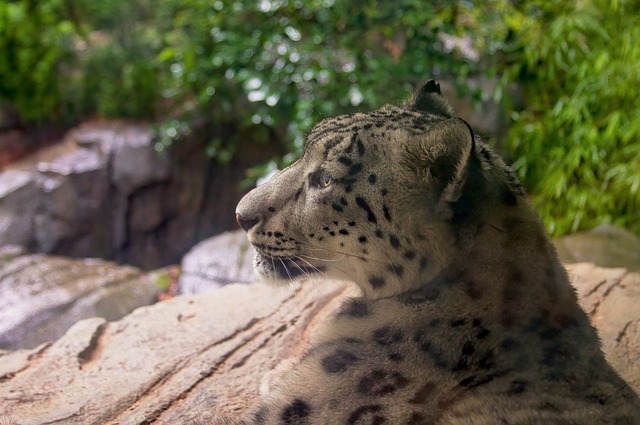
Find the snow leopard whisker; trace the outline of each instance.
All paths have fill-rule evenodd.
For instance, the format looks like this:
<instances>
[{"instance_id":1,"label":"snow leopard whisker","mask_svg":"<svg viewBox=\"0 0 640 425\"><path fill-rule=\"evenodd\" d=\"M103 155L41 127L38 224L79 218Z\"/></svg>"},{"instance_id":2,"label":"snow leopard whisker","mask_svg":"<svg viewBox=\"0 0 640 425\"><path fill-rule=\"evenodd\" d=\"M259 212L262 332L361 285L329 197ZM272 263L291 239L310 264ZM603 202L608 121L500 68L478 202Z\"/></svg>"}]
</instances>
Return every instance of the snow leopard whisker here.
<instances>
[{"instance_id":1,"label":"snow leopard whisker","mask_svg":"<svg viewBox=\"0 0 640 425\"><path fill-rule=\"evenodd\" d=\"M381 264L387 264L387 261L383 261L375 259L369 257L341 251L333 249L315 246L298 242L299 245L308 249L313 249L325 251L343 255L355 258L362 259L369 261L374 262Z\"/></svg>"},{"instance_id":2,"label":"snow leopard whisker","mask_svg":"<svg viewBox=\"0 0 640 425\"><path fill-rule=\"evenodd\" d=\"M288 276L290 282L294 282L294 280L291 275L286 265L282 259L280 258L277 259L281 262L281 263L284 269Z\"/></svg>"},{"instance_id":3,"label":"snow leopard whisker","mask_svg":"<svg viewBox=\"0 0 640 425\"><path fill-rule=\"evenodd\" d=\"M347 255L343 255L342 257L334 259L328 259L317 257L311 256L307 254L299 254L302 256L309 259L319 261L328 263L333 262L335 262L343 260L346 256Z\"/></svg>"},{"instance_id":4,"label":"snow leopard whisker","mask_svg":"<svg viewBox=\"0 0 640 425\"><path fill-rule=\"evenodd\" d=\"M303 256L296 256L295 258L307 264L313 271L326 277L327 277L326 273L321 270L308 261L303 258ZM315 258L310 258L313 259Z\"/></svg>"}]
</instances>

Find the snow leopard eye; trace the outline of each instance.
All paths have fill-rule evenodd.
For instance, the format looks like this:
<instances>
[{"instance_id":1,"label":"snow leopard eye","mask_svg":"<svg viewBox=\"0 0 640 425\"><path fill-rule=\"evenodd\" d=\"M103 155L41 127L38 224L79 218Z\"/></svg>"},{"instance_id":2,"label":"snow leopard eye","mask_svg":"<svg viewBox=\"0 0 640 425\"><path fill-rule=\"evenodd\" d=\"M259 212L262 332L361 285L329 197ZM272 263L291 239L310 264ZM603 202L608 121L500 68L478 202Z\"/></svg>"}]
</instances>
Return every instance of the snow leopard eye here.
<instances>
[{"instance_id":1,"label":"snow leopard eye","mask_svg":"<svg viewBox=\"0 0 640 425\"><path fill-rule=\"evenodd\" d=\"M327 188L332 184L333 180L327 171L323 169L319 169L312 173L309 177L309 179L311 186L319 189L323 189Z\"/></svg>"},{"instance_id":2,"label":"snow leopard eye","mask_svg":"<svg viewBox=\"0 0 640 425\"><path fill-rule=\"evenodd\" d=\"M332 181L332 179L330 175L325 171L323 171L320 177L320 182L319 180L320 186L320 187L325 188L331 185Z\"/></svg>"}]
</instances>

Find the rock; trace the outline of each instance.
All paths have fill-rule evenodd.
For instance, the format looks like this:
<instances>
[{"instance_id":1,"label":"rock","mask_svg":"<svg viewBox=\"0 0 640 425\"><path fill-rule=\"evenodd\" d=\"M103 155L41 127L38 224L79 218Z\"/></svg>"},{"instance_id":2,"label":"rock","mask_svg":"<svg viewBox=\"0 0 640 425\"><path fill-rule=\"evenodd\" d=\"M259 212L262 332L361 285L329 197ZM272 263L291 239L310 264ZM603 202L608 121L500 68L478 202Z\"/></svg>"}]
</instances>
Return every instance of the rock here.
<instances>
[{"instance_id":1,"label":"rock","mask_svg":"<svg viewBox=\"0 0 640 425\"><path fill-rule=\"evenodd\" d=\"M283 360L301 355L306 350L313 335L336 312L349 289L335 291L336 286L330 282L304 284L295 289L275 290L263 285L229 285L206 294L180 296L151 306L140 308L117 322L107 322L101 319L87 319L76 324L58 341L32 349L4 353L0 358L0 418L23 425L50 423L79 424L186 424L196 420L225 424L247 411L257 399L263 380L277 375L277 367ZM587 263L569 267L583 305L590 314L602 337L605 351L614 367L639 391L640 351L638 309L633 307L640 301L640 273L629 273L619 269L603 269Z\"/></svg>"},{"instance_id":2,"label":"rock","mask_svg":"<svg viewBox=\"0 0 640 425\"><path fill-rule=\"evenodd\" d=\"M63 141L10 164L8 171L0 171L0 244L20 244L32 251L75 257L99 257L137 266L150 270L179 262L187 250L199 241L230 228L236 228L233 210L244 193L236 187L245 177L245 170L277 154L275 143L256 144L248 137L239 137L237 152L243 152L224 165L205 155L207 143L214 137L225 139L227 134L240 134L237 129L221 125L201 126L160 153L156 149L155 133L149 125L120 121L99 121L84 124L67 133Z\"/></svg>"},{"instance_id":3,"label":"rock","mask_svg":"<svg viewBox=\"0 0 640 425\"><path fill-rule=\"evenodd\" d=\"M275 291L262 285L230 285L217 291L199 296L182 296L153 306L140 308L120 321L109 323L101 319L88 319L75 324L59 341L30 350L7 353L0 358L0 414L24 425L60 422L67 424L139 424L147 421L159 424L181 424L191 417L199 416L216 400L221 401L218 413L234 416L248 407L258 394L259 377L275 367L279 359L299 354L300 342L309 338L307 327L319 313L323 316L336 309L337 294L325 295L306 286L293 291Z\"/></svg>"},{"instance_id":4,"label":"rock","mask_svg":"<svg viewBox=\"0 0 640 425\"><path fill-rule=\"evenodd\" d=\"M89 145L98 144L101 151L109 155L112 166L110 178L114 186L124 193L130 193L149 184L168 181L171 171L171 165L167 154L158 152L154 148L155 141L152 133L146 125L120 122L105 122L82 126L72 132L69 136L80 145Z\"/></svg>"},{"instance_id":5,"label":"rock","mask_svg":"<svg viewBox=\"0 0 640 425\"><path fill-rule=\"evenodd\" d=\"M104 200L108 198L110 188L107 177L106 156L97 150L80 148L47 162L38 163L40 194L40 204L35 219L35 235L40 251L49 253L64 247L65 254L81 258L91 247L93 256L108 256L110 243L109 215L110 211ZM78 240L84 240L84 243L73 243Z\"/></svg>"},{"instance_id":6,"label":"rock","mask_svg":"<svg viewBox=\"0 0 640 425\"><path fill-rule=\"evenodd\" d=\"M253 271L253 258L255 254L254 250L243 231L231 231L201 242L192 248L185 256L182 261L182 273L179 280L180 294L192 294L209 291L233 282L248 283L253 282L257 279Z\"/></svg>"},{"instance_id":7,"label":"rock","mask_svg":"<svg viewBox=\"0 0 640 425\"><path fill-rule=\"evenodd\" d=\"M556 248L562 261L568 263L591 262L603 267L624 267L633 271L640 271L640 237L625 229L611 225L603 225L590 230L563 237L555 241Z\"/></svg>"},{"instance_id":8,"label":"rock","mask_svg":"<svg viewBox=\"0 0 640 425\"><path fill-rule=\"evenodd\" d=\"M636 272L631 273L622 268L602 268L590 263L582 263L567 266L573 284L577 290L581 306L591 318L593 324L598 330L603 347L609 361L620 374L640 394L640 310L638 306L640 302L640 273Z\"/></svg>"},{"instance_id":9,"label":"rock","mask_svg":"<svg viewBox=\"0 0 640 425\"><path fill-rule=\"evenodd\" d=\"M4 244L15 244L28 247L33 245L34 236L34 223L33 219L38 203L38 189L34 181L33 173L27 171L17 170L9 170L0 173L0 241Z\"/></svg>"},{"instance_id":10,"label":"rock","mask_svg":"<svg viewBox=\"0 0 640 425\"><path fill-rule=\"evenodd\" d=\"M155 302L158 289L153 280L134 267L120 266L101 260L76 260L39 254L29 255L15 247L2 247L0 251L0 349L32 348L44 342L52 341L61 336L78 320L97 316L116 321L138 307Z\"/></svg>"}]
</instances>

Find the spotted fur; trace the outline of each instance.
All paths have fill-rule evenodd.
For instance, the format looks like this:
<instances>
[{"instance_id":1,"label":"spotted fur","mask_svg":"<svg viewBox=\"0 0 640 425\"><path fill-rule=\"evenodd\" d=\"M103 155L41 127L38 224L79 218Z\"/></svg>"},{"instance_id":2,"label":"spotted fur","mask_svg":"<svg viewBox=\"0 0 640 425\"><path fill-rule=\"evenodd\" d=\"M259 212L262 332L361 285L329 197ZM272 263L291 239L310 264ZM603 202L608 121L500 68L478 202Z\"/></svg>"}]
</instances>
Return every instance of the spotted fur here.
<instances>
[{"instance_id":1,"label":"spotted fur","mask_svg":"<svg viewBox=\"0 0 640 425\"><path fill-rule=\"evenodd\" d=\"M640 403L637 396L605 361L595 332L579 305L556 254L513 171L454 114L435 82L429 81L403 106L390 105L373 112L341 116L321 121L310 133L301 159L243 198L237 209L237 217L257 252L255 267L259 275L275 284L307 278L329 278L352 281L360 290L361 296L348 300L324 333L271 394L267 395L247 423L282 424L631 424L640 421Z\"/></svg>"}]
</instances>

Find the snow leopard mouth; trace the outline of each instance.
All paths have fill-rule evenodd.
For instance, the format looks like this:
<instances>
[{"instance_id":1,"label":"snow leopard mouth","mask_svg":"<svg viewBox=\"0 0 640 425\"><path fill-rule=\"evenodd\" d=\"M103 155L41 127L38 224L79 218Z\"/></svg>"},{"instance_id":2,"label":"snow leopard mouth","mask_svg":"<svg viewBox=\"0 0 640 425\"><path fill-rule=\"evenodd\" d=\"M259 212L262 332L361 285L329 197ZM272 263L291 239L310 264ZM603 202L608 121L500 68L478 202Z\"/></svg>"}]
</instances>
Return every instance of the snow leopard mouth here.
<instances>
[{"instance_id":1,"label":"snow leopard mouth","mask_svg":"<svg viewBox=\"0 0 640 425\"><path fill-rule=\"evenodd\" d=\"M302 278L324 273L324 267L319 267L298 258L274 256L261 252L257 249L254 265L256 272L263 278L275 280L293 281Z\"/></svg>"}]
</instances>

